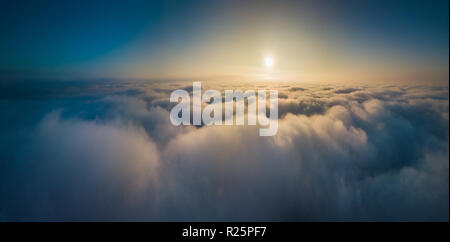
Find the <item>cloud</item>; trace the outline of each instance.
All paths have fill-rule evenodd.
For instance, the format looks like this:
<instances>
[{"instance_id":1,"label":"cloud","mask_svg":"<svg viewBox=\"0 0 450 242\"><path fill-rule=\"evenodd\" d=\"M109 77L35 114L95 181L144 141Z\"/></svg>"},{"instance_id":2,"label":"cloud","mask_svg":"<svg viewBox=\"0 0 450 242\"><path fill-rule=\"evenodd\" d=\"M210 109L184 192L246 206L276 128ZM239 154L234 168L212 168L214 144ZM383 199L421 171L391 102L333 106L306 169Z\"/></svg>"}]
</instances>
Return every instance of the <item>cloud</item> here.
<instances>
[{"instance_id":1,"label":"cloud","mask_svg":"<svg viewBox=\"0 0 450 242\"><path fill-rule=\"evenodd\" d=\"M448 220L449 169L448 164L448 86L400 85L351 87L352 91L335 92L347 88L334 84L326 86L310 85L301 89L291 90L297 83L278 86L273 83L258 84L268 89L275 88L286 94L279 102L280 117L278 133L275 137L259 137L257 126L172 126L169 121L170 105L167 101L169 90L180 87L189 88L185 83L136 82L114 83L76 84L70 88L64 87L66 94L63 98L56 88L44 98L29 100L19 86L14 88L21 98L5 96L0 102L3 114L0 120L0 167L0 220L133 220L156 221L248 221L389 220ZM234 88L243 90L252 89L255 83L233 83ZM212 89L215 85L227 88L221 84L208 83Z\"/></svg>"},{"instance_id":2,"label":"cloud","mask_svg":"<svg viewBox=\"0 0 450 242\"><path fill-rule=\"evenodd\" d=\"M26 220L42 219L46 220L89 219L96 218L101 219L116 218L121 212L117 208L132 208L135 203L143 199L142 195L154 189L158 179L159 153L155 144L140 127L103 124L72 119L66 120L61 119L59 111L48 113L36 127L27 145L18 150L18 159L13 163L9 163L2 173L1 186L2 202L1 215L14 217Z\"/></svg>"},{"instance_id":3,"label":"cloud","mask_svg":"<svg viewBox=\"0 0 450 242\"><path fill-rule=\"evenodd\" d=\"M299 91L303 91L307 90L307 89L299 87L293 87L289 89L289 91L294 92Z\"/></svg>"},{"instance_id":4,"label":"cloud","mask_svg":"<svg viewBox=\"0 0 450 242\"><path fill-rule=\"evenodd\" d=\"M340 94L346 94L354 92L360 90L356 88L342 88L344 89L339 89L334 91L335 93Z\"/></svg>"}]
</instances>

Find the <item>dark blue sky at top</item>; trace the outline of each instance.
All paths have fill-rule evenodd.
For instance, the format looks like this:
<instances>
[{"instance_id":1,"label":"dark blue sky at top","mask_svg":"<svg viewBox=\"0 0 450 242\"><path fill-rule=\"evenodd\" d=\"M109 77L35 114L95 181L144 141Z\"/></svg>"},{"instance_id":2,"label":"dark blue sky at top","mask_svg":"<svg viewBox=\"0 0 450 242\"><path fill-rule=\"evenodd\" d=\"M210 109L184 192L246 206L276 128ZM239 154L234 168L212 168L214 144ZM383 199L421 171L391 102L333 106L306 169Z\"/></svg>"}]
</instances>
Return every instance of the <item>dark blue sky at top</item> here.
<instances>
[{"instance_id":1,"label":"dark blue sky at top","mask_svg":"<svg viewBox=\"0 0 450 242\"><path fill-rule=\"evenodd\" d=\"M221 21L234 16L233 12L239 9L240 13L245 15L245 11L256 7L262 14L270 14L271 10L286 5L291 11L304 10L317 13L341 33L362 42L380 38L388 46L400 46L414 58L419 53L424 53L440 61L448 63L449 13L447 0L421 1L314 1L290 3L284 2L245 2L245 6L239 1L23 1L2 1L0 3L0 74L3 78L16 77L29 77L35 74L51 76L55 72L76 77L84 63L95 64L100 61L104 63L109 61L105 56L125 46L133 46L134 41L145 36L146 43L135 48L144 48L151 53L163 53L195 41L199 33L213 30ZM102 76L102 72L95 75Z\"/></svg>"},{"instance_id":2,"label":"dark blue sky at top","mask_svg":"<svg viewBox=\"0 0 450 242\"><path fill-rule=\"evenodd\" d=\"M1 17L2 30L1 49L3 56L1 60L1 65L4 69L13 68L18 70L36 68L85 61L102 55L111 50L129 42L145 29L150 29L156 33L160 32L161 24L164 22L159 20L163 14L156 5L151 4L123 3L116 3L112 1L97 1L78 3L78 1L35 1L31 3L21 3L17 1L3 2Z\"/></svg>"}]
</instances>

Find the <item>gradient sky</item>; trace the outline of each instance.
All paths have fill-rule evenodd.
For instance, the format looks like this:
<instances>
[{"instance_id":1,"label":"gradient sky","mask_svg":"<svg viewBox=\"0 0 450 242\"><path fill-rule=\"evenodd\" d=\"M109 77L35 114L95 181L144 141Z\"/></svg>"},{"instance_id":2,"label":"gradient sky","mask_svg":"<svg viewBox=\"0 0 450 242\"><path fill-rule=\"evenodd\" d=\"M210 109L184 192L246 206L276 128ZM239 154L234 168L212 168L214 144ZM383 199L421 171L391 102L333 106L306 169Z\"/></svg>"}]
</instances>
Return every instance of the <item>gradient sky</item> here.
<instances>
[{"instance_id":1,"label":"gradient sky","mask_svg":"<svg viewBox=\"0 0 450 242\"><path fill-rule=\"evenodd\" d=\"M307 1L291 2L241 1L39 1L22 2L1 0L0 5L0 79L16 79L39 78L64 79L116 78L175 79L201 78L206 79L235 78L311 80L409 80L448 81L449 31L449 1ZM264 56L272 56L275 62L274 68L268 71L263 65Z\"/></svg>"}]
</instances>

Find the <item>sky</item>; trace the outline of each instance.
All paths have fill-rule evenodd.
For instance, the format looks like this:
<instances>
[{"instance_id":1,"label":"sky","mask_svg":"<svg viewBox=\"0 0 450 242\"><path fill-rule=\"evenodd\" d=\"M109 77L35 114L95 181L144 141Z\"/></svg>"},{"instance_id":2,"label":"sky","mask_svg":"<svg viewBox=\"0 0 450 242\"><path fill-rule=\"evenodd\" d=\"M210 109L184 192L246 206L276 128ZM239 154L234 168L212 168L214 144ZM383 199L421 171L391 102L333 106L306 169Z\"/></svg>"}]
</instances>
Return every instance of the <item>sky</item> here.
<instances>
[{"instance_id":1,"label":"sky","mask_svg":"<svg viewBox=\"0 0 450 242\"><path fill-rule=\"evenodd\" d=\"M0 71L2 79L94 79L99 78L132 79L184 79L195 78L207 80L252 79L295 80L305 81L390 80L400 81L409 80L443 81L448 79L449 27L448 1L432 1L275 1L130 1L125 4L120 1L42 1L25 4L19 1L0 1L0 7L0 53ZM263 60L266 56L272 56L275 66L269 71L264 68Z\"/></svg>"}]
</instances>

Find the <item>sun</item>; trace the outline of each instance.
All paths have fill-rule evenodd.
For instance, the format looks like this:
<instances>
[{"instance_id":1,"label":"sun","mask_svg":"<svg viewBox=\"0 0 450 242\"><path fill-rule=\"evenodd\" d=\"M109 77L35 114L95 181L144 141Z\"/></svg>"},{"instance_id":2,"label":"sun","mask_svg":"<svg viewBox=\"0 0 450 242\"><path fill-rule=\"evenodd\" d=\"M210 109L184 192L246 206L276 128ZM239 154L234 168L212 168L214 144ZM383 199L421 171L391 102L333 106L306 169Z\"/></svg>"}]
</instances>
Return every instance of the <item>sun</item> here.
<instances>
[{"instance_id":1,"label":"sun","mask_svg":"<svg viewBox=\"0 0 450 242\"><path fill-rule=\"evenodd\" d=\"M272 58L270 57L265 57L264 61L265 65L267 68L271 68L273 66L274 62Z\"/></svg>"}]
</instances>

